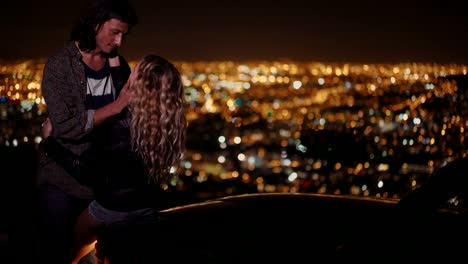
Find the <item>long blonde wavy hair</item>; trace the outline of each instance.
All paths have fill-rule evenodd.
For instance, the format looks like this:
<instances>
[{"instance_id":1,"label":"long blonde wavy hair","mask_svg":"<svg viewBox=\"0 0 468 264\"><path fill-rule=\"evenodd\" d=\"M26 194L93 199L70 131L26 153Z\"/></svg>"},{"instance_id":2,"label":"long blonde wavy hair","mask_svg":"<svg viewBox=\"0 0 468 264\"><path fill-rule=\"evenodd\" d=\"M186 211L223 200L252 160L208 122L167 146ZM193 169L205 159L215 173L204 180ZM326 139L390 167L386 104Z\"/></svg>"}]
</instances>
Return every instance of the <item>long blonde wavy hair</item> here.
<instances>
[{"instance_id":1,"label":"long blonde wavy hair","mask_svg":"<svg viewBox=\"0 0 468 264\"><path fill-rule=\"evenodd\" d=\"M129 103L129 107L131 118L131 124L130 126L132 147L142 159L147 169L148 181L161 184L165 182L170 175L172 168L177 168L185 150L185 136L186 124L184 91L180 73L174 65L162 57L155 55L147 55L137 64L130 78L134 78L130 83L129 88L134 94Z\"/></svg>"}]
</instances>

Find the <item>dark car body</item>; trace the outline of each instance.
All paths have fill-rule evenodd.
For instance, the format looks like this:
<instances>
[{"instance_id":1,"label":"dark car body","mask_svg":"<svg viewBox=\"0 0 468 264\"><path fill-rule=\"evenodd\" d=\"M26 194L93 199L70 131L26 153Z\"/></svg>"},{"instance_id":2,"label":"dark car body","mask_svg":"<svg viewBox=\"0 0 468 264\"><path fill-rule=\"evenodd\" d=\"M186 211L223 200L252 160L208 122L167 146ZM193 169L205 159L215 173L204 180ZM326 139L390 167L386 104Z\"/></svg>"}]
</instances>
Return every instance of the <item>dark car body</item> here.
<instances>
[{"instance_id":1,"label":"dark car body","mask_svg":"<svg viewBox=\"0 0 468 264\"><path fill-rule=\"evenodd\" d=\"M457 259L466 259L468 247L468 213L464 208L448 206L432 209L428 207L401 207L400 200L354 196L313 194L309 193L257 193L230 196L172 208L160 211L158 224L128 227L108 233L107 241L111 240L109 256L114 255L114 263L127 257L136 258L131 262L154 263L161 261L189 261L199 263L237 263L254 261L260 263L270 262L277 263L342 263L351 261L371 263L390 261L429 260L442 257L444 262ZM117 251L119 243L124 246Z\"/></svg>"},{"instance_id":2,"label":"dark car body","mask_svg":"<svg viewBox=\"0 0 468 264\"><path fill-rule=\"evenodd\" d=\"M368 263L432 262L437 260L447 264L466 260L468 256L468 212L465 202L468 192L468 156L439 168L427 181L400 199L391 199L374 197L309 193L252 193L236 195L160 210L157 223L147 225L134 225L122 228L110 228L104 238L104 246L107 238L109 250L104 250L115 263L128 257L139 257L142 263L170 262L225 263L257 262L288 263L343 263L347 262ZM136 262L136 260L127 260L122 263ZM117 252L122 255L113 257Z\"/></svg>"}]
</instances>

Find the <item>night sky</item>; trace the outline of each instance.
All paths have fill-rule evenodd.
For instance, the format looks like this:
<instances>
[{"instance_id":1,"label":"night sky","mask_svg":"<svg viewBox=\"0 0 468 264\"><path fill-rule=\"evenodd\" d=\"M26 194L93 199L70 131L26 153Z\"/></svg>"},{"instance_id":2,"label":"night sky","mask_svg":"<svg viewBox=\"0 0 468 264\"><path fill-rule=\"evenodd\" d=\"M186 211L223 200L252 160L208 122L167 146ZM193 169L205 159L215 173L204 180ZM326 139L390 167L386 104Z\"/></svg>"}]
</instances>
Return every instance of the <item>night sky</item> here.
<instances>
[{"instance_id":1,"label":"night sky","mask_svg":"<svg viewBox=\"0 0 468 264\"><path fill-rule=\"evenodd\" d=\"M278 1L251 0L223 1L210 0L194 1L180 0L174 1L134 0L140 21L128 37L120 52L129 59L136 59L148 53L156 53L174 60L266 60L287 59L304 61L389 63L410 62L447 63L468 64L468 13L462 6L462 1L440 1L436 4L425 1L347 1L343 0L305 1L294 0ZM65 0L18 1L2 3L0 18L1 36L0 45L0 59L17 59L45 57L61 46L68 37L69 31L83 4L83 0L69 1Z\"/></svg>"}]
</instances>

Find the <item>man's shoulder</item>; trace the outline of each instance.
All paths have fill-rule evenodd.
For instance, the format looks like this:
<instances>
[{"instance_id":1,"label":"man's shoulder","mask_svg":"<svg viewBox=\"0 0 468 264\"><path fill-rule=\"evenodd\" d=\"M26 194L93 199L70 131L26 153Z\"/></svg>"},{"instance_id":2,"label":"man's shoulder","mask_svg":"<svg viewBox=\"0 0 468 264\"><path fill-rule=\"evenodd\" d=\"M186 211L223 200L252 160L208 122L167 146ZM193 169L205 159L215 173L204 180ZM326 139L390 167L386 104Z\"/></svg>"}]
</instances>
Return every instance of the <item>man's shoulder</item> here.
<instances>
[{"instance_id":1,"label":"man's shoulder","mask_svg":"<svg viewBox=\"0 0 468 264\"><path fill-rule=\"evenodd\" d=\"M52 53L48 58L47 63L58 63L68 61L72 58L75 57L79 58L81 55L78 48L76 46L73 42L66 42L65 45L59 48Z\"/></svg>"}]
</instances>

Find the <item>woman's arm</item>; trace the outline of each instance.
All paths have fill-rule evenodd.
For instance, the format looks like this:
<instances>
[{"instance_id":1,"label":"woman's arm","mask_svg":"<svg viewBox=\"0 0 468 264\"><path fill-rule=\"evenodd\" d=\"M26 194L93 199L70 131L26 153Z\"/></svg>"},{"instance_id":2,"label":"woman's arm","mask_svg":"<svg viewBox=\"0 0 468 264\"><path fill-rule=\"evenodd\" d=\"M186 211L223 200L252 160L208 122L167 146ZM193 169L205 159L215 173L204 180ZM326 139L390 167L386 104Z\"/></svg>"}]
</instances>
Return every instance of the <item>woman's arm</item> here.
<instances>
[{"instance_id":1,"label":"woman's arm","mask_svg":"<svg viewBox=\"0 0 468 264\"><path fill-rule=\"evenodd\" d=\"M132 94L128 88L128 82L121 91L118 97L115 101L108 104L96 110L94 116L94 125L98 125L105 121L108 118L117 114L121 113L122 111L127 105Z\"/></svg>"}]
</instances>

